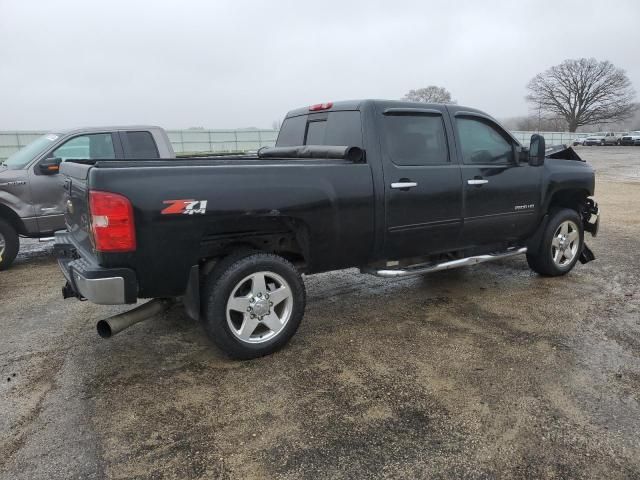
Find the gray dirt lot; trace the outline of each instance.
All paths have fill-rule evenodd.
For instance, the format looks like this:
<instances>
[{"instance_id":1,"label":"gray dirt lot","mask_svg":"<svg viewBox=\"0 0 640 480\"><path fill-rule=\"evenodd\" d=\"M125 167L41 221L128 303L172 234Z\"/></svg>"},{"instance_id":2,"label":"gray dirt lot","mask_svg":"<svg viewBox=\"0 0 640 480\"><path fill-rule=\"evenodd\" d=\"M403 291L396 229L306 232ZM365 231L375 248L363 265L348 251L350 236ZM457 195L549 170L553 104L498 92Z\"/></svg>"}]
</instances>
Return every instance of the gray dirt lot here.
<instances>
[{"instance_id":1,"label":"gray dirt lot","mask_svg":"<svg viewBox=\"0 0 640 480\"><path fill-rule=\"evenodd\" d=\"M0 478L13 479L94 478L284 478L640 478L640 170L640 147L578 147L578 152L597 166L599 182L596 195L604 212L601 234L589 242L599 259L564 278L541 278L530 272L523 257L411 279L382 280L349 270L307 277L308 307L302 326L287 348L270 357L248 362L230 362L209 344L200 328L178 309L136 326L107 342L95 334L95 321L119 310L60 298L61 276L47 246L33 245L31 251L20 256L14 268L0 274Z\"/></svg>"}]
</instances>

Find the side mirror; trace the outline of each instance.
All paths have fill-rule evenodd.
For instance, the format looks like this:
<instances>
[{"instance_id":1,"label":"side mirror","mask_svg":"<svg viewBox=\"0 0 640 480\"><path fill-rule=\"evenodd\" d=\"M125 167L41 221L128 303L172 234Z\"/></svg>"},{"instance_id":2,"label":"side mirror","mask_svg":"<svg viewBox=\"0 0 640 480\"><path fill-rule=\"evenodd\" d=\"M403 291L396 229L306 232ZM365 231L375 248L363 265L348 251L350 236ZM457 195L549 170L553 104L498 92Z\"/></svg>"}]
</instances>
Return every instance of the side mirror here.
<instances>
[{"instance_id":1,"label":"side mirror","mask_svg":"<svg viewBox=\"0 0 640 480\"><path fill-rule=\"evenodd\" d=\"M545 140L543 136L537 134L533 134L530 141L529 154L528 161L531 166L540 166L544 164L544 162L546 147Z\"/></svg>"},{"instance_id":2,"label":"side mirror","mask_svg":"<svg viewBox=\"0 0 640 480\"><path fill-rule=\"evenodd\" d=\"M62 163L62 158L55 157L51 157L45 159L40 162L38 166L42 174L50 175L59 173L60 164Z\"/></svg>"}]
</instances>

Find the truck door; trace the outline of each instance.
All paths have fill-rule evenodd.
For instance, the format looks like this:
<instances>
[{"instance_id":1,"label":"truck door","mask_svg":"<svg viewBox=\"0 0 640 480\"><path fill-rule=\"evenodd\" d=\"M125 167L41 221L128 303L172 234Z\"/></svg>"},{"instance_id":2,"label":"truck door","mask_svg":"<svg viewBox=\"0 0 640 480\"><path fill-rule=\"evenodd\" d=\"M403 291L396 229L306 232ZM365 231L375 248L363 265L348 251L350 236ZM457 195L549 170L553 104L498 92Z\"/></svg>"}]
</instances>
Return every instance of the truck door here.
<instances>
[{"instance_id":1,"label":"truck door","mask_svg":"<svg viewBox=\"0 0 640 480\"><path fill-rule=\"evenodd\" d=\"M519 239L528 234L535 225L539 209L541 169L519 161L518 154L519 145L504 129L488 117L472 112L457 111L452 118L456 127L457 150L460 154L463 185L464 221L462 232L462 240L467 247Z\"/></svg>"},{"instance_id":2,"label":"truck door","mask_svg":"<svg viewBox=\"0 0 640 480\"><path fill-rule=\"evenodd\" d=\"M404 108L388 108L382 116L382 152L385 189L386 225L384 251L387 259L399 259L456 249L457 245L462 222L462 196L460 167L456 160L454 147L450 133L450 123L445 110Z\"/></svg>"},{"instance_id":3,"label":"truck door","mask_svg":"<svg viewBox=\"0 0 640 480\"><path fill-rule=\"evenodd\" d=\"M30 168L29 175L34 209L37 216L38 228L41 233L47 233L64 228L64 211L63 198L64 194L63 177L56 172L48 173L41 171L37 162ZM59 158L63 161L74 159L112 159L121 158L121 149L118 138L110 133L94 133L74 136L47 153L44 158Z\"/></svg>"}]
</instances>

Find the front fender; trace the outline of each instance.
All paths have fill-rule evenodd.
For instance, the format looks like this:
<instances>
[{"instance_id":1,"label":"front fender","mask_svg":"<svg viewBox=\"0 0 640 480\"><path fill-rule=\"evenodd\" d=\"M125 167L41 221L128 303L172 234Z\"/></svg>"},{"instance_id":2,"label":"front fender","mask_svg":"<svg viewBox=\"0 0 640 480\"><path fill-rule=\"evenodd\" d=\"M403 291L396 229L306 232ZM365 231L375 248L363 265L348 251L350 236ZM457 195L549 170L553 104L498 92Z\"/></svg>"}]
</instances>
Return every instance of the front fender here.
<instances>
[{"instance_id":1,"label":"front fender","mask_svg":"<svg viewBox=\"0 0 640 480\"><path fill-rule=\"evenodd\" d=\"M35 215L31 201L31 196L29 186L28 175L26 170L11 170L7 169L0 172L0 203L14 211L18 216L23 218L27 217L31 217Z\"/></svg>"},{"instance_id":2,"label":"front fender","mask_svg":"<svg viewBox=\"0 0 640 480\"><path fill-rule=\"evenodd\" d=\"M595 173L592 167L583 161L546 158L544 166L544 170L542 184L543 212L547 212L555 195L561 192L579 192L584 198L593 196L595 192Z\"/></svg>"}]
</instances>

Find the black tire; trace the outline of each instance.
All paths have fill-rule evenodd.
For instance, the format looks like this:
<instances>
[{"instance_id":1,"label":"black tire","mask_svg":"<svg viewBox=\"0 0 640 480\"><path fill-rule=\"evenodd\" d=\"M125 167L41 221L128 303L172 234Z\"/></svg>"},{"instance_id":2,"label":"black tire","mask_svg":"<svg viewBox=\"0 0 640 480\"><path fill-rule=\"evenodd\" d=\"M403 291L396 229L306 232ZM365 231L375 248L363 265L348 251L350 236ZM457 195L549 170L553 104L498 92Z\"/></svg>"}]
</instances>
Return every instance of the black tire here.
<instances>
[{"instance_id":1,"label":"black tire","mask_svg":"<svg viewBox=\"0 0 640 480\"><path fill-rule=\"evenodd\" d=\"M601 146L605 146L606 144L605 140L601 140L600 145Z\"/></svg>"},{"instance_id":2,"label":"black tire","mask_svg":"<svg viewBox=\"0 0 640 480\"><path fill-rule=\"evenodd\" d=\"M2 251L0 246L0 270L4 270L12 264L18 254L19 248L19 237L17 232L13 226L5 220L0 219L0 237L4 242L4 251ZM0 242L1 246L3 242Z\"/></svg>"},{"instance_id":3,"label":"black tire","mask_svg":"<svg viewBox=\"0 0 640 480\"><path fill-rule=\"evenodd\" d=\"M526 253L527 261L531 269L541 275L546 276L559 276L567 274L574 267L582 252L584 241L584 233L582 220L579 214L574 210L566 208L562 208L553 211L550 216L549 221L542 236L540 244L537 251L530 251ZM571 222L578 233L578 242L576 251L571 258L571 260L562 265L554 260L554 254L557 254L558 248L553 246L553 242L560 227L566 222ZM560 261L569 259L561 256ZM572 251L570 243L568 256Z\"/></svg>"},{"instance_id":4,"label":"black tire","mask_svg":"<svg viewBox=\"0 0 640 480\"><path fill-rule=\"evenodd\" d=\"M207 333L214 343L230 357L237 359L251 359L270 354L285 346L297 330L304 314L306 299L306 291L301 275L291 263L282 257L272 254L245 251L237 254L233 254L219 261L213 269L206 280L203 294L204 304L203 324ZM247 342L238 337L240 332L249 320L249 313L236 311L229 312L229 321L227 317L227 304L236 289L245 287L249 281L251 286L246 294L235 298L243 300L250 297L261 302L260 307L269 309L269 313L250 322L257 322L255 338L251 334ZM287 287L290 294L287 299L274 306L262 298L254 297L254 283L246 277L262 274L258 272L265 272L268 287L265 293L275 293L268 288L279 285ZM273 318L272 313L287 318L280 330L276 333L267 327L265 319ZM280 314L275 310L285 303ZM256 306L255 312L258 312L258 302L250 304Z\"/></svg>"}]
</instances>

